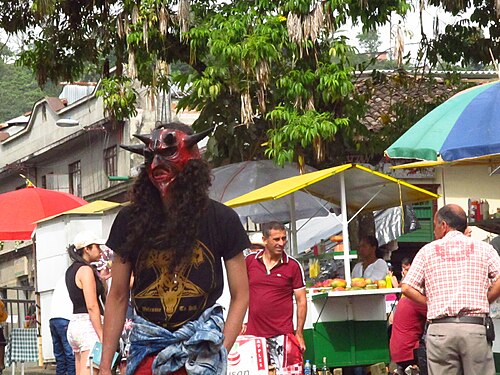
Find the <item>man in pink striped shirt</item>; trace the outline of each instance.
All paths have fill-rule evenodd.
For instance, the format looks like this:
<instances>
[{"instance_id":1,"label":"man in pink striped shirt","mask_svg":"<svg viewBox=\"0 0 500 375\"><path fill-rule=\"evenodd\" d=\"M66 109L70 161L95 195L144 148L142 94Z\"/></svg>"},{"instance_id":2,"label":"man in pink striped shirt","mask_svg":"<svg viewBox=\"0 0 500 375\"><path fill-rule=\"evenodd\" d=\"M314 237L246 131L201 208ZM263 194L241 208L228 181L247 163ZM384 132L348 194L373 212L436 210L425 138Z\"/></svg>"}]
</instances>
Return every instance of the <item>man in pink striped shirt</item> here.
<instances>
[{"instance_id":1,"label":"man in pink striped shirt","mask_svg":"<svg viewBox=\"0 0 500 375\"><path fill-rule=\"evenodd\" d=\"M434 217L434 233L436 240L423 247L416 256L408 273L403 281L402 290L407 297L419 303L426 303L428 307L427 318L429 325L427 333L427 354L429 374L479 374L484 375L495 374L491 345L487 340L485 324L489 313L489 304L500 296L500 257L491 245L472 239L464 235L467 224L467 218L463 209L457 205L449 204L441 208Z\"/></svg>"}]
</instances>

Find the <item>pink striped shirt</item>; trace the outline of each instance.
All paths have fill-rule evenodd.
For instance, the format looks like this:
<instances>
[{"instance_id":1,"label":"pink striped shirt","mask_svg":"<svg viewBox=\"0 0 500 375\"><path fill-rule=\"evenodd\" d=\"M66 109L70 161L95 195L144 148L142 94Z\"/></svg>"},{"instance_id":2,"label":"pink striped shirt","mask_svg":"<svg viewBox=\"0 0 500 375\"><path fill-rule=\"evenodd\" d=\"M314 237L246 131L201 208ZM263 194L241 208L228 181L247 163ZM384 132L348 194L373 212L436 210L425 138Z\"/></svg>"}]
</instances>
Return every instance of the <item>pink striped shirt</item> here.
<instances>
[{"instance_id":1,"label":"pink striped shirt","mask_svg":"<svg viewBox=\"0 0 500 375\"><path fill-rule=\"evenodd\" d=\"M474 240L457 231L450 231L442 239L433 241L422 248L417 254L406 277L403 282L426 295L428 308L427 319L435 319L448 316L469 315L483 315L489 313L489 304L487 298L487 292L491 284L500 277L500 257L493 247L485 242Z\"/></svg>"}]
</instances>

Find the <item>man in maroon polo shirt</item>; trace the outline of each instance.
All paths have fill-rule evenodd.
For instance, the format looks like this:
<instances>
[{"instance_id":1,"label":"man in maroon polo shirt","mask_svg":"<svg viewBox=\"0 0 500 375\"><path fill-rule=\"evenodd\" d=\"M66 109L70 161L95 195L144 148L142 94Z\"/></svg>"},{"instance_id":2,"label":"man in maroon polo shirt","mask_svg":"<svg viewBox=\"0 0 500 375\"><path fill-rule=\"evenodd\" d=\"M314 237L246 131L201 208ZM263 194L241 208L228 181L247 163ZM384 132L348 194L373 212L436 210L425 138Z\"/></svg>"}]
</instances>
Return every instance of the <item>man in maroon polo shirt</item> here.
<instances>
[{"instance_id":1,"label":"man in maroon polo shirt","mask_svg":"<svg viewBox=\"0 0 500 375\"><path fill-rule=\"evenodd\" d=\"M303 330L307 311L305 281L303 269L297 260L286 254L284 250L287 240L285 227L280 222L270 222L262 226L264 249L254 254L250 254L246 259L247 270L249 282L249 301L248 322L246 334L267 338L269 363L275 366L279 375L281 369L295 362L291 358L287 358L293 351L290 347L296 346L302 353L305 349ZM293 323L293 296L295 296L296 306L297 325L295 331Z\"/></svg>"}]
</instances>

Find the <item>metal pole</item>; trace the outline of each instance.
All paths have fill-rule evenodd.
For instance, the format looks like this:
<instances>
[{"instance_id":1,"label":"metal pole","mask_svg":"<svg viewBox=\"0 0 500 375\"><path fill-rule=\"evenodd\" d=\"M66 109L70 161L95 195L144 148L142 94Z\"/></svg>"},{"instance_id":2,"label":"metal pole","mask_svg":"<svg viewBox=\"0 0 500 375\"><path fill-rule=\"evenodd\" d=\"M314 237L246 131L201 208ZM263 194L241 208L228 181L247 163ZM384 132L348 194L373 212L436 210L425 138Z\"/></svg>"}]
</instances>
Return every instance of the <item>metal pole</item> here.
<instances>
[{"instance_id":1,"label":"metal pole","mask_svg":"<svg viewBox=\"0 0 500 375\"><path fill-rule=\"evenodd\" d=\"M444 169L446 168L441 168L441 180L443 196L443 205L446 205L446 200L445 183L445 176Z\"/></svg>"},{"instance_id":2,"label":"metal pole","mask_svg":"<svg viewBox=\"0 0 500 375\"><path fill-rule=\"evenodd\" d=\"M348 217L347 210L346 197L345 180L344 173L340 173L341 204L342 224L343 248L343 257L344 263L345 279L349 287L351 283L350 259L349 261L350 246L348 228Z\"/></svg>"},{"instance_id":3,"label":"metal pole","mask_svg":"<svg viewBox=\"0 0 500 375\"><path fill-rule=\"evenodd\" d=\"M298 252L297 234L296 225L296 218L295 203L294 194L293 192L290 196L290 223L292 242L292 248L291 250L292 256L297 256Z\"/></svg>"}]
</instances>

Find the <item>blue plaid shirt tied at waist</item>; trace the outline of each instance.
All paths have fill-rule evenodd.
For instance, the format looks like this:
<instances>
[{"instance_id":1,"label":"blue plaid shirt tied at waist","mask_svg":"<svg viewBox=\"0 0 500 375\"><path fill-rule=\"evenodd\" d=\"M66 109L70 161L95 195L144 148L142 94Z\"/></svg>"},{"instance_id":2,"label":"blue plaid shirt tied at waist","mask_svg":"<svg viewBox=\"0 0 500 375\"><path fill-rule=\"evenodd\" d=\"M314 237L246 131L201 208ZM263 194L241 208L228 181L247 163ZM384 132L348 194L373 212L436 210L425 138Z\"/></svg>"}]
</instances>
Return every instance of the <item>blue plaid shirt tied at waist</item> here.
<instances>
[{"instance_id":1,"label":"blue plaid shirt tied at waist","mask_svg":"<svg viewBox=\"0 0 500 375\"><path fill-rule=\"evenodd\" d=\"M226 373L227 361L227 352L223 344L224 337L223 332L224 324L222 306L216 304L206 310L197 320L188 322L174 332L147 321L139 316L134 317L133 326L130 336L131 345L128 360L126 374L132 375L141 362L149 355L158 353L153 362L152 371L154 375L166 374L176 371L184 366L188 375L217 375Z\"/></svg>"}]
</instances>

